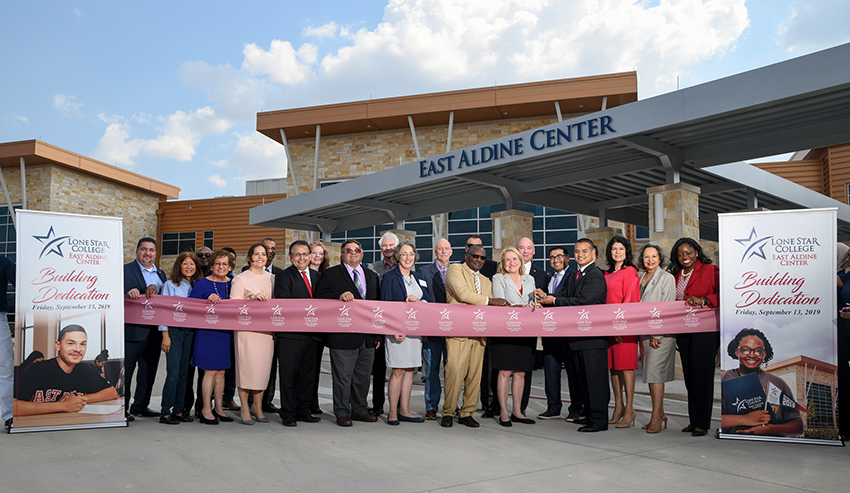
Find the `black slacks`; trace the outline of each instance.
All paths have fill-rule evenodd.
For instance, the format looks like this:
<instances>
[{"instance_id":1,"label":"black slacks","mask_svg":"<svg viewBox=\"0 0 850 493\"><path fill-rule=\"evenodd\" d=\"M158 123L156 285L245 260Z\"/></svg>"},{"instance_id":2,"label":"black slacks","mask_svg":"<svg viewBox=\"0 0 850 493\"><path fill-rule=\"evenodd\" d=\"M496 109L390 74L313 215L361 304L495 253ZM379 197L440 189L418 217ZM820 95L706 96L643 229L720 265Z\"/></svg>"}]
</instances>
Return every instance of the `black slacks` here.
<instances>
[{"instance_id":1,"label":"black slacks","mask_svg":"<svg viewBox=\"0 0 850 493\"><path fill-rule=\"evenodd\" d=\"M280 405L280 417L284 419L297 416L309 416L314 385L316 349L317 343L310 338L294 338L276 337L276 351L279 357Z\"/></svg>"},{"instance_id":2,"label":"black slacks","mask_svg":"<svg viewBox=\"0 0 850 493\"><path fill-rule=\"evenodd\" d=\"M691 426L704 430L710 429L713 404L714 392L715 361L720 342L720 336L718 332L694 333L677 335L677 345L679 349L686 388L688 395L688 413Z\"/></svg>"},{"instance_id":3,"label":"black slacks","mask_svg":"<svg viewBox=\"0 0 850 493\"><path fill-rule=\"evenodd\" d=\"M610 399L610 391L608 381L608 361L607 348L595 348L593 349L574 350L574 359L579 378L578 378L582 393L585 397L585 415L589 417L592 422L604 430L608 428L608 403Z\"/></svg>"}]
</instances>

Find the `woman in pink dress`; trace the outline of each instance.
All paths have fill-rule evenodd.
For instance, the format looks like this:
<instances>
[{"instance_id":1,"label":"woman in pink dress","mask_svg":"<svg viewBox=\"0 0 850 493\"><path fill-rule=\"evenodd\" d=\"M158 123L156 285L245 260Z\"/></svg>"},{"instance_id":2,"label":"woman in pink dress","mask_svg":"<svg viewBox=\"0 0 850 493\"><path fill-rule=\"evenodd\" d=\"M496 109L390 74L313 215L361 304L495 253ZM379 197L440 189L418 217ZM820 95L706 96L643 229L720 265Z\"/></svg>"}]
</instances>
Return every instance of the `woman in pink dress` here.
<instances>
[{"instance_id":1,"label":"woman in pink dress","mask_svg":"<svg viewBox=\"0 0 850 493\"><path fill-rule=\"evenodd\" d=\"M615 410L608 424L616 424L616 428L627 428L633 426L636 415L633 405L635 386L635 371L638 366L638 336L624 336L609 337L609 368L611 372L611 381L614 394ZM606 249L606 258L609 267L605 275L607 286L607 295L606 304L637 303L641 301L639 276L633 262L632 249L630 243L625 237L617 235L610 240Z\"/></svg>"},{"instance_id":2,"label":"woman in pink dress","mask_svg":"<svg viewBox=\"0 0 850 493\"><path fill-rule=\"evenodd\" d=\"M262 412L263 393L268 384L274 348L274 342L272 332L235 331L236 379L241 405L242 424L253 425L252 414L260 422L269 422ZM266 247L259 242L249 248L247 258L250 267L232 280L231 299L257 300L265 301L271 298L274 281L274 276L264 270L269 258ZM248 397L253 393L253 409L248 408Z\"/></svg>"}]
</instances>

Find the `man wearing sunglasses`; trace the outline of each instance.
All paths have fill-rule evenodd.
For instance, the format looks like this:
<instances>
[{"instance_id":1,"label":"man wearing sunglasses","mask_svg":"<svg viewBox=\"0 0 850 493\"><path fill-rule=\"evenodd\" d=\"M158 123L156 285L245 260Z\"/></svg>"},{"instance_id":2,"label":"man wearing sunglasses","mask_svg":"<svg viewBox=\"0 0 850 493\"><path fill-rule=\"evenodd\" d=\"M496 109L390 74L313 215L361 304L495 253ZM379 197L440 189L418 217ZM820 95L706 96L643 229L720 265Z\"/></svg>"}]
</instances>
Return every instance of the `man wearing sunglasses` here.
<instances>
[{"instance_id":1,"label":"man wearing sunglasses","mask_svg":"<svg viewBox=\"0 0 850 493\"><path fill-rule=\"evenodd\" d=\"M451 428L461 388L464 387L463 404L460 410L458 422L469 427L478 428L479 424L472 416L479 397L479 391L486 338L480 337L446 337L447 361L445 368L445 399L443 408L441 426ZM450 265L446 274L446 289L448 302L454 304L510 306L506 300L499 298L493 298L491 281L479 273L486 259L486 253L483 247L479 245L468 246L464 264Z\"/></svg>"},{"instance_id":2,"label":"man wearing sunglasses","mask_svg":"<svg viewBox=\"0 0 850 493\"><path fill-rule=\"evenodd\" d=\"M331 333L328 338L333 378L333 400L334 412L339 426L352 426L352 420L367 422L376 422L378 418L368 413L367 400L372 366L375 355L375 349L379 347L380 341L375 335L354 333ZM361 263L363 256L362 247L357 240L346 240L341 247L341 264L329 268L324 271L316 287L315 298L336 299L348 303L358 300L378 300L380 295L380 280L376 273L368 269L364 269Z\"/></svg>"}]
</instances>

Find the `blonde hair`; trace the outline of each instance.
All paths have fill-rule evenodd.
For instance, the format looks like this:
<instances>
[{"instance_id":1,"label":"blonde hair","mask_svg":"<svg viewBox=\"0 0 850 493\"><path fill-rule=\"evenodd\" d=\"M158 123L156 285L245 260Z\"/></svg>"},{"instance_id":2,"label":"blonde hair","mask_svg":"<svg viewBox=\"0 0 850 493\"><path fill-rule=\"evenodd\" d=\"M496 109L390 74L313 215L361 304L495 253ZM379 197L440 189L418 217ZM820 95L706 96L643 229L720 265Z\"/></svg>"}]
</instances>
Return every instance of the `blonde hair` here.
<instances>
[{"instance_id":1,"label":"blonde hair","mask_svg":"<svg viewBox=\"0 0 850 493\"><path fill-rule=\"evenodd\" d=\"M520 262L519 272L520 276L525 275L524 268L524 263L523 258L517 248L513 247L507 247L502 253L500 259L500 263L498 273L503 274L508 274L504 267L505 263L505 258L506 254L510 252L515 254L518 258Z\"/></svg>"}]
</instances>

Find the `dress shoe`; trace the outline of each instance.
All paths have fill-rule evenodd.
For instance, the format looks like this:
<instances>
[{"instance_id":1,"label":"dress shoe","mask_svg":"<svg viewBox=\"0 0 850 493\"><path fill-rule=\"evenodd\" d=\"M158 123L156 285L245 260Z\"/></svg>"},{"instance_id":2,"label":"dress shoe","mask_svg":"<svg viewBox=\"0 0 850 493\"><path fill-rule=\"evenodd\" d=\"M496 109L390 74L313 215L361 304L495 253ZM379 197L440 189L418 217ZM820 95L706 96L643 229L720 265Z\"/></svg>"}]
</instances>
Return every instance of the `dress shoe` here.
<instances>
[{"instance_id":1,"label":"dress shoe","mask_svg":"<svg viewBox=\"0 0 850 493\"><path fill-rule=\"evenodd\" d=\"M410 417L399 414L398 417L398 421L414 423L421 423L425 421L425 419L421 417L414 416Z\"/></svg>"},{"instance_id":2,"label":"dress shoe","mask_svg":"<svg viewBox=\"0 0 850 493\"><path fill-rule=\"evenodd\" d=\"M443 416L440 423L442 427L452 427L453 425L453 417L451 416Z\"/></svg>"},{"instance_id":3,"label":"dress shoe","mask_svg":"<svg viewBox=\"0 0 850 493\"><path fill-rule=\"evenodd\" d=\"M223 408L225 408L232 411L239 411L241 410L241 406L235 403L235 401L231 400L223 403Z\"/></svg>"},{"instance_id":4,"label":"dress shoe","mask_svg":"<svg viewBox=\"0 0 850 493\"><path fill-rule=\"evenodd\" d=\"M297 426L297 422L295 417L291 416L286 416L288 417L282 418L282 422L283 426L289 427L293 427Z\"/></svg>"},{"instance_id":5,"label":"dress shoe","mask_svg":"<svg viewBox=\"0 0 850 493\"><path fill-rule=\"evenodd\" d=\"M321 421L321 418L313 416L308 414L309 415L299 416L295 416L294 420L310 423L316 423Z\"/></svg>"},{"instance_id":6,"label":"dress shoe","mask_svg":"<svg viewBox=\"0 0 850 493\"><path fill-rule=\"evenodd\" d=\"M157 417L161 414L155 412L148 408L145 408L139 411L132 412L130 413L137 416L146 417Z\"/></svg>"},{"instance_id":7,"label":"dress shoe","mask_svg":"<svg viewBox=\"0 0 850 493\"><path fill-rule=\"evenodd\" d=\"M7 430L10 428L11 428L13 422L13 418L8 418L4 423L4 429Z\"/></svg>"},{"instance_id":8,"label":"dress shoe","mask_svg":"<svg viewBox=\"0 0 850 493\"><path fill-rule=\"evenodd\" d=\"M591 423L591 421L589 417L579 417L581 418L574 419L572 422L576 424L585 425L587 425Z\"/></svg>"},{"instance_id":9,"label":"dress shoe","mask_svg":"<svg viewBox=\"0 0 850 493\"><path fill-rule=\"evenodd\" d=\"M180 424L180 420L176 419L174 416L168 415L170 416L160 416L159 421L159 423L171 425L176 425Z\"/></svg>"},{"instance_id":10,"label":"dress shoe","mask_svg":"<svg viewBox=\"0 0 850 493\"><path fill-rule=\"evenodd\" d=\"M178 415L174 414L176 415L172 415L174 418L181 422L192 422L194 421L192 417L190 416Z\"/></svg>"},{"instance_id":11,"label":"dress shoe","mask_svg":"<svg viewBox=\"0 0 850 493\"><path fill-rule=\"evenodd\" d=\"M393 420L388 419L387 422L388 425L394 426L398 426L400 423L399 419Z\"/></svg>"},{"instance_id":12,"label":"dress shoe","mask_svg":"<svg viewBox=\"0 0 850 493\"><path fill-rule=\"evenodd\" d=\"M480 426L478 422L471 416L466 416L468 417L462 417L458 418L458 423L463 424L468 427L475 428L479 427Z\"/></svg>"},{"instance_id":13,"label":"dress shoe","mask_svg":"<svg viewBox=\"0 0 850 493\"><path fill-rule=\"evenodd\" d=\"M339 426L346 427L350 427L353 425L352 420L350 416L344 416L337 418L337 421L336 421Z\"/></svg>"},{"instance_id":14,"label":"dress shoe","mask_svg":"<svg viewBox=\"0 0 850 493\"><path fill-rule=\"evenodd\" d=\"M565 417L565 421L570 422L575 422L576 420L581 418L581 415L580 415L576 413L570 412L566 418Z\"/></svg>"},{"instance_id":15,"label":"dress shoe","mask_svg":"<svg viewBox=\"0 0 850 493\"><path fill-rule=\"evenodd\" d=\"M269 418L265 417L261 418L252 410L250 414L258 422L262 423L266 423L270 422Z\"/></svg>"},{"instance_id":16,"label":"dress shoe","mask_svg":"<svg viewBox=\"0 0 850 493\"><path fill-rule=\"evenodd\" d=\"M125 413L125 417L127 422L131 422L135 421L135 419L131 414L127 413Z\"/></svg>"},{"instance_id":17,"label":"dress shoe","mask_svg":"<svg viewBox=\"0 0 850 493\"><path fill-rule=\"evenodd\" d=\"M544 420L548 419L552 419L560 417L560 413L548 410L544 412L537 415L538 419Z\"/></svg>"},{"instance_id":18,"label":"dress shoe","mask_svg":"<svg viewBox=\"0 0 850 493\"><path fill-rule=\"evenodd\" d=\"M218 419L214 417L213 419L208 419L203 416L203 414L201 414L200 419L199 417L200 423L210 425L218 425L219 423Z\"/></svg>"},{"instance_id":19,"label":"dress shoe","mask_svg":"<svg viewBox=\"0 0 850 493\"><path fill-rule=\"evenodd\" d=\"M311 406L310 413L311 414L315 415L318 414L323 414L323 411L319 408L318 407L312 408Z\"/></svg>"},{"instance_id":20,"label":"dress shoe","mask_svg":"<svg viewBox=\"0 0 850 493\"><path fill-rule=\"evenodd\" d=\"M219 414L215 411L213 411L213 414L219 421L224 422L233 422L234 418L230 417L225 414Z\"/></svg>"},{"instance_id":21,"label":"dress shoe","mask_svg":"<svg viewBox=\"0 0 850 493\"><path fill-rule=\"evenodd\" d=\"M436 411L432 410L428 410L427 412L426 410L425 419L428 420L436 420Z\"/></svg>"},{"instance_id":22,"label":"dress shoe","mask_svg":"<svg viewBox=\"0 0 850 493\"><path fill-rule=\"evenodd\" d=\"M697 429L699 428L694 428L692 432L691 431L692 436L697 437L704 436L707 434L707 430Z\"/></svg>"},{"instance_id":23,"label":"dress shoe","mask_svg":"<svg viewBox=\"0 0 850 493\"><path fill-rule=\"evenodd\" d=\"M525 424L535 424L535 421L531 419L527 418L521 418L516 416L512 414L510 417L510 421Z\"/></svg>"},{"instance_id":24,"label":"dress shoe","mask_svg":"<svg viewBox=\"0 0 850 493\"><path fill-rule=\"evenodd\" d=\"M355 415L357 416L352 416L351 419L355 421L368 422L377 422L379 418L369 413L365 413L367 414Z\"/></svg>"},{"instance_id":25,"label":"dress shoe","mask_svg":"<svg viewBox=\"0 0 850 493\"><path fill-rule=\"evenodd\" d=\"M489 409L484 411L481 417L484 419L494 418L495 416L495 412L492 410Z\"/></svg>"},{"instance_id":26,"label":"dress shoe","mask_svg":"<svg viewBox=\"0 0 850 493\"><path fill-rule=\"evenodd\" d=\"M498 421L501 426L506 427L511 427L512 425L512 423L510 419L505 421L501 420L501 416Z\"/></svg>"},{"instance_id":27,"label":"dress shoe","mask_svg":"<svg viewBox=\"0 0 850 493\"><path fill-rule=\"evenodd\" d=\"M681 432L686 433L690 433L694 431L694 429L693 425L689 424L688 426L684 427L681 431Z\"/></svg>"},{"instance_id":28,"label":"dress shoe","mask_svg":"<svg viewBox=\"0 0 850 493\"><path fill-rule=\"evenodd\" d=\"M243 425L254 425L254 421L252 419L244 420L246 419L242 419L240 420Z\"/></svg>"},{"instance_id":29,"label":"dress shoe","mask_svg":"<svg viewBox=\"0 0 850 493\"><path fill-rule=\"evenodd\" d=\"M265 403L262 405L262 409L264 413L271 413L276 414L281 410L272 403Z\"/></svg>"},{"instance_id":30,"label":"dress shoe","mask_svg":"<svg viewBox=\"0 0 850 493\"><path fill-rule=\"evenodd\" d=\"M589 424L583 426L577 429L579 430L576 431L583 432L596 432L603 431L607 430L607 426L604 428L597 425L593 423L589 423Z\"/></svg>"},{"instance_id":31,"label":"dress shoe","mask_svg":"<svg viewBox=\"0 0 850 493\"><path fill-rule=\"evenodd\" d=\"M367 410L368 413L375 417L382 415L384 412L382 408L381 409L377 409L369 407Z\"/></svg>"}]
</instances>

